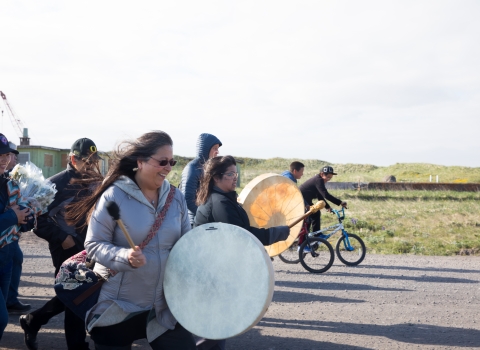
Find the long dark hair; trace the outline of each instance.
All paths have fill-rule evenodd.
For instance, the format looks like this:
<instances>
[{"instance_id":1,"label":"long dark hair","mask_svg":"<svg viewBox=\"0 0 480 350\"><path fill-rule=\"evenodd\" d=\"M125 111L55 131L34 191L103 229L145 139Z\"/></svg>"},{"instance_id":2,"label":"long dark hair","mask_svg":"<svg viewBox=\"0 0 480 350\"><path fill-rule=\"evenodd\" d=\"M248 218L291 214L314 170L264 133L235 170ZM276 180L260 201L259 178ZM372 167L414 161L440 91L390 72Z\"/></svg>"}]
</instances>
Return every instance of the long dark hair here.
<instances>
[{"instance_id":1,"label":"long dark hair","mask_svg":"<svg viewBox=\"0 0 480 350\"><path fill-rule=\"evenodd\" d=\"M172 146L173 142L170 136L166 133L162 131L153 131L145 134L134 140L130 140L122 142L113 153L111 165L103 183L90 195L83 198L79 201L72 205L66 213L66 218L68 222L75 225L82 222L87 217L86 224L89 221L91 214L96 203L104 192L108 188L117 180L122 176L126 176L134 180L135 170L138 167L137 160L146 161L162 147L167 145Z\"/></svg>"},{"instance_id":2,"label":"long dark hair","mask_svg":"<svg viewBox=\"0 0 480 350\"><path fill-rule=\"evenodd\" d=\"M200 182L200 186L197 195L196 204L201 205L205 203L210 195L215 184L214 178L221 178L229 166L237 164L234 157L228 155L226 156L220 156L209 159L204 165L204 174Z\"/></svg>"}]
</instances>

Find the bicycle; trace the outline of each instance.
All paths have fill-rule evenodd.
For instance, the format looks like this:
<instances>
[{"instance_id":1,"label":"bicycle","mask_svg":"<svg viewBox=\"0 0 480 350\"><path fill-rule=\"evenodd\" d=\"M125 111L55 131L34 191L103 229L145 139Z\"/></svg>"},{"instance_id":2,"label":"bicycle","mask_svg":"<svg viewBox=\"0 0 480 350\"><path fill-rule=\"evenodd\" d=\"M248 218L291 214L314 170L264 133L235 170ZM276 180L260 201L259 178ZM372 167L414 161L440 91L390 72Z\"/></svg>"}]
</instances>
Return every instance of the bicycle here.
<instances>
[{"instance_id":1,"label":"bicycle","mask_svg":"<svg viewBox=\"0 0 480 350\"><path fill-rule=\"evenodd\" d=\"M290 247L279 255L280 260L288 264L298 264L300 261L298 251L299 253L299 244L298 246L299 238L300 236L305 235L308 231L307 226L308 218L306 218L303 224L299 234L298 236Z\"/></svg>"},{"instance_id":2,"label":"bicycle","mask_svg":"<svg viewBox=\"0 0 480 350\"><path fill-rule=\"evenodd\" d=\"M308 260L310 265L315 265L316 267L311 272L321 273L327 271L332 266L334 259L334 253L333 248L329 242L322 238L309 238L311 252L309 253L304 253L304 260ZM296 264L301 262L299 254L300 248L298 245L299 238L297 238L291 246L285 251L280 254L279 257L282 261L288 264ZM303 233L307 240L307 221L305 221L299 236ZM307 254L311 254L312 262L309 255L307 258Z\"/></svg>"},{"instance_id":3,"label":"bicycle","mask_svg":"<svg viewBox=\"0 0 480 350\"><path fill-rule=\"evenodd\" d=\"M322 273L328 270L333 265L334 257L333 248L327 240L337 232L341 231L342 235L337 241L335 248L336 254L342 263L348 266L355 266L359 264L364 260L366 253L366 247L362 239L358 236L354 234L349 234L345 229L343 223L345 216L345 207L340 210L332 209L332 212L337 216L339 223L317 231L306 234L305 240L301 245L298 253L299 261L306 270L315 273ZM331 254L330 259L327 264L324 263L325 257L324 250L328 248ZM304 252L306 247L311 248L309 253ZM320 268L311 267L319 265Z\"/></svg>"}]
</instances>

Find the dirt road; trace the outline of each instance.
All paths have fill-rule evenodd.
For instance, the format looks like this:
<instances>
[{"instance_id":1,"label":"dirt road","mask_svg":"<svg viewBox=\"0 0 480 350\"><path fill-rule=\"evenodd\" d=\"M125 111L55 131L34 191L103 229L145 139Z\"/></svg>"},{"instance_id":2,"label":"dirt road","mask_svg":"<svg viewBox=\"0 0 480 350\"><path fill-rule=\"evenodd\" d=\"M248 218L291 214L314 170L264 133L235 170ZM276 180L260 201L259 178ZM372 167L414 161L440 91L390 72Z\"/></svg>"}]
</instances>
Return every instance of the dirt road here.
<instances>
[{"instance_id":1,"label":"dirt road","mask_svg":"<svg viewBox=\"0 0 480 350\"><path fill-rule=\"evenodd\" d=\"M287 265L275 258L274 264L276 284L273 302L262 321L250 331L227 342L228 350L241 349L331 349L335 350L376 349L480 349L480 257L436 257L371 255L367 253L367 257L360 267L346 268L337 259L333 267L325 274L317 275L306 272L301 265ZM41 306L53 295L53 270L46 243L27 232L20 242L25 256L20 292L23 300L37 308ZM59 315L43 328L38 338L40 349L66 349L63 331L63 315ZM12 315L0 345L0 349L24 349L23 333L18 323L18 315ZM137 342L134 349L150 348L145 342Z\"/></svg>"}]
</instances>

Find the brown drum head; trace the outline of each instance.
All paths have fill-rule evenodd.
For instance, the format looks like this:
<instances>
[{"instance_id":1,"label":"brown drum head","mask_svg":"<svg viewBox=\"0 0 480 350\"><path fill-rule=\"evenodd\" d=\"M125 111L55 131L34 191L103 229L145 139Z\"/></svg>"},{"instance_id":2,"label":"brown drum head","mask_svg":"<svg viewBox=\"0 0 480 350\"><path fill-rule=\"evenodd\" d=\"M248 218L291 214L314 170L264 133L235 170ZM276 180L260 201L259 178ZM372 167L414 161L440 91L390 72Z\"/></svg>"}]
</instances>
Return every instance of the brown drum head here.
<instances>
[{"instance_id":1,"label":"brown drum head","mask_svg":"<svg viewBox=\"0 0 480 350\"><path fill-rule=\"evenodd\" d=\"M241 203L244 209L248 214L251 226L259 228L267 228L275 226L288 225L303 215L305 211L303 196L294 182L287 178L278 174L268 173L257 177L247 184L238 197L238 202ZM265 247L268 254L272 257L278 255L290 247L298 235L302 227L303 221L301 221L290 229L290 234L287 239Z\"/></svg>"}]
</instances>

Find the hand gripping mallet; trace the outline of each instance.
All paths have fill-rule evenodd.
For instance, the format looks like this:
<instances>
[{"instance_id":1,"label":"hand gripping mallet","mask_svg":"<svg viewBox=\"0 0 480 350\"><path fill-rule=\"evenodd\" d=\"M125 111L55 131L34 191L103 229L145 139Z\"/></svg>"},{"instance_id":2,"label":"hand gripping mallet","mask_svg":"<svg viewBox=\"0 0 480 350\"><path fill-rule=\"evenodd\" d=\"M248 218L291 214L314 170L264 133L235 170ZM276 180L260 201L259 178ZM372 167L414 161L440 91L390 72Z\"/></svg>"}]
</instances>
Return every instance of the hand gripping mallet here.
<instances>
[{"instance_id":1,"label":"hand gripping mallet","mask_svg":"<svg viewBox=\"0 0 480 350\"><path fill-rule=\"evenodd\" d=\"M106 208L109 214L117 223L123 232L131 248L135 251L135 245L128 232L121 219L120 218L120 210L118 206L115 202L109 200L106 204Z\"/></svg>"}]
</instances>

